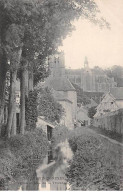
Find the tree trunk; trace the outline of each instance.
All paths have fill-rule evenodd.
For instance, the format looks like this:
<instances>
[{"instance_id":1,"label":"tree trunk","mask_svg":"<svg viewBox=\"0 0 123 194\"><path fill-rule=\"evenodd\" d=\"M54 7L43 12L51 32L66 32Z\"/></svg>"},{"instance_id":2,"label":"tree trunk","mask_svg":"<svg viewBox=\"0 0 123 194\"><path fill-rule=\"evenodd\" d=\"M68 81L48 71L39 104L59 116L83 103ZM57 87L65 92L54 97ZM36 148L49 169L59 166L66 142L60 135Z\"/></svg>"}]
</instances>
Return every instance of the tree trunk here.
<instances>
[{"instance_id":1,"label":"tree trunk","mask_svg":"<svg viewBox=\"0 0 123 194\"><path fill-rule=\"evenodd\" d=\"M29 73L29 91L33 91L34 87L33 78L33 69L31 69Z\"/></svg>"},{"instance_id":2,"label":"tree trunk","mask_svg":"<svg viewBox=\"0 0 123 194\"><path fill-rule=\"evenodd\" d=\"M28 98L29 89L29 85L28 83L29 77L29 72L27 67L25 70L25 94ZM28 65L27 63L26 68Z\"/></svg>"},{"instance_id":3,"label":"tree trunk","mask_svg":"<svg viewBox=\"0 0 123 194\"><path fill-rule=\"evenodd\" d=\"M8 68L8 66L6 56L4 51L3 50L1 54L0 52L0 127L2 124L2 120L4 112L5 98L5 92L6 80L6 76Z\"/></svg>"},{"instance_id":4,"label":"tree trunk","mask_svg":"<svg viewBox=\"0 0 123 194\"><path fill-rule=\"evenodd\" d=\"M18 67L20 63L21 53L22 55L22 50L21 48L17 48L13 54L13 57L11 61L10 62L11 66L10 75L11 73L10 84L10 92L9 101L9 105L7 125L7 131L8 137L10 137L12 128L12 124L14 126L17 125L13 123L17 121L14 119L13 118L14 112L15 114L16 98L16 85L17 73ZM15 134L15 129L14 132Z\"/></svg>"},{"instance_id":5,"label":"tree trunk","mask_svg":"<svg viewBox=\"0 0 123 194\"><path fill-rule=\"evenodd\" d=\"M21 97L21 102L20 113L21 117L20 122L20 133L23 134L24 134L25 130L25 123L26 125L25 120L25 103L26 89L26 83L27 69L27 62L24 61L23 64L23 69L21 73L21 91L20 89Z\"/></svg>"},{"instance_id":6,"label":"tree trunk","mask_svg":"<svg viewBox=\"0 0 123 194\"><path fill-rule=\"evenodd\" d=\"M12 125L11 136L17 135L16 134L16 103L15 101L13 109L13 116ZM16 101L16 98L15 100Z\"/></svg>"},{"instance_id":7,"label":"tree trunk","mask_svg":"<svg viewBox=\"0 0 123 194\"><path fill-rule=\"evenodd\" d=\"M8 114L7 129L8 137L10 137L11 133L12 123L13 119L13 115L15 111L15 105L16 101L15 103L16 95L15 97L16 85L17 71L16 69L15 71L11 73L10 84L10 90L9 105L9 110Z\"/></svg>"}]
</instances>

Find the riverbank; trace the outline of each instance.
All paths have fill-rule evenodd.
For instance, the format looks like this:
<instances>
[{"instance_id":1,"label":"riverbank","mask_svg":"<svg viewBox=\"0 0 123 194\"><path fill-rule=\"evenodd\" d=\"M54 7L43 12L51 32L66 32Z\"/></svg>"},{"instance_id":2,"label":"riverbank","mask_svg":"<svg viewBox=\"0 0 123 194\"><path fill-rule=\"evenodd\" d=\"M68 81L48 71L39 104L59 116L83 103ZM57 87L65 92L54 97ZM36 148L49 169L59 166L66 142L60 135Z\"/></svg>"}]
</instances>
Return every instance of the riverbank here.
<instances>
[{"instance_id":1,"label":"riverbank","mask_svg":"<svg viewBox=\"0 0 123 194\"><path fill-rule=\"evenodd\" d=\"M114 143L96 133L92 130L86 127L81 127L72 132L70 137L69 139L69 143L74 155L66 174L68 182L72 185L71 186L72 190L122 190L123 188L123 147L120 145Z\"/></svg>"},{"instance_id":2,"label":"riverbank","mask_svg":"<svg viewBox=\"0 0 123 194\"><path fill-rule=\"evenodd\" d=\"M119 134L115 132L100 128L99 128L92 126L89 128L91 129L97 133L105 136L118 142L123 144L123 134Z\"/></svg>"},{"instance_id":3,"label":"riverbank","mask_svg":"<svg viewBox=\"0 0 123 194\"><path fill-rule=\"evenodd\" d=\"M71 150L69 145L68 140L65 140L65 141L58 144L57 147L57 156L58 156L56 160L55 161L51 163L46 165L46 159L44 159L44 164L40 166L37 170L37 176L39 180L39 189L40 191L45 190L58 190L56 191L65 190L69 190L70 188L70 187L67 181L66 175L66 171L69 165L69 160L71 160L73 155L72 151Z\"/></svg>"}]
</instances>

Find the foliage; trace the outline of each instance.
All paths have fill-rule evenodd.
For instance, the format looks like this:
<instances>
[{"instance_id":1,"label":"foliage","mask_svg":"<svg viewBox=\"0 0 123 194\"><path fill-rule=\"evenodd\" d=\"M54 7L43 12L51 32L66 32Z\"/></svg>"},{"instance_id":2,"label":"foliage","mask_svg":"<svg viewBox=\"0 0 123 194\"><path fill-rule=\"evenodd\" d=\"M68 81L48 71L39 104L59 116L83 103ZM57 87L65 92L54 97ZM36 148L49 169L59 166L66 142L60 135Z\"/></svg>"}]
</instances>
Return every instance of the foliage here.
<instances>
[{"instance_id":1,"label":"foliage","mask_svg":"<svg viewBox=\"0 0 123 194\"><path fill-rule=\"evenodd\" d=\"M63 125L59 126L61 125L57 126L53 129L52 140L51 140L53 148L54 147L56 147L56 145L60 144L59 143L63 142L67 139L68 135L68 131L67 127L66 127Z\"/></svg>"},{"instance_id":2,"label":"foliage","mask_svg":"<svg viewBox=\"0 0 123 194\"><path fill-rule=\"evenodd\" d=\"M31 69L34 75L34 83L37 84L41 80L48 76L47 66L45 64L46 57L55 53L57 49L62 43L63 39L73 30L73 26L71 21L80 17L81 16L84 18L88 19L94 23L99 23L101 27L103 24L107 25L107 23L103 18L97 19L96 15L99 11L97 6L93 0L76 0L72 1L60 0L50 0L44 1L34 0L28 1L30 0L0 0L0 44L2 45L1 49L2 48L7 56L7 60L5 60L10 62L8 69L14 74L14 79L17 75L19 68L25 72L24 61L28 62L29 66L29 69ZM10 109L8 118L7 127L8 135L11 131L12 115L14 104L14 95L15 91L14 87L9 87L14 89L10 93L10 99L13 103L9 108ZM22 134L24 130L25 114L24 116L25 108L25 103L21 103L21 115L20 126ZM24 81L21 81L23 87L20 88L22 89L21 93L24 94L24 90L22 88L24 88ZM10 85L14 84L16 82L11 80ZM24 95L20 95L23 96L23 102L25 99ZM5 81L5 75L4 78Z\"/></svg>"},{"instance_id":3,"label":"foliage","mask_svg":"<svg viewBox=\"0 0 123 194\"><path fill-rule=\"evenodd\" d=\"M1 134L0 135L2 138L7 136L6 125L7 124L3 124L1 127Z\"/></svg>"},{"instance_id":4,"label":"foliage","mask_svg":"<svg viewBox=\"0 0 123 194\"><path fill-rule=\"evenodd\" d=\"M57 126L53 129L52 134L51 145L52 149L53 157L56 162L56 167L60 165L63 161L63 153L61 151L62 146L61 144L65 142L67 139L69 132L67 128L65 128L67 127L63 125L59 126L61 125Z\"/></svg>"},{"instance_id":5,"label":"foliage","mask_svg":"<svg viewBox=\"0 0 123 194\"><path fill-rule=\"evenodd\" d=\"M24 135L19 135L21 134L12 137L5 142L3 142L3 144L0 148L1 157L0 162L1 169L0 170L1 175L4 175L5 183L7 184L9 180L11 184L12 180L13 181L15 182L20 180L18 179L22 177L24 181L24 178L28 178L31 172L37 168L42 162L45 157L47 152L48 142L46 136L42 130L40 129L39 131L38 129L34 131L36 132L28 132Z\"/></svg>"},{"instance_id":6,"label":"foliage","mask_svg":"<svg viewBox=\"0 0 123 194\"><path fill-rule=\"evenodd\" d=\"M35 129L36 125L37 117L38 116L37 107L38 103L37 102L37 92L35 89L34 91L30 91L28 95L28 98L26 98L26 104L25 102L26 108L25 106L26 113L25 111L26 121L26 130L30 131Z\"/></svg>"},{"instance_id":7,"label":"foliage","mask_svg":"<svg viewBox=\"0 0 123 194\"><path fill-rule=\"evenodd\" d=\"M112 68L105 69L105 72L109 77L114 78L115 81L117 82L119 78L122 78L123 76L123 67L121 66L113 65L115 66L110 67Z\"/></svg>"},{"instance_id":8,"label":"foliage","mask_svg":"<svg viewBox=\"0 0 123 194\"><path fill-rule=\"evenodd\" d=\"M121 169L123 168L122 158L122 154L123 148L120 146L111 142L104 138L99 136L91 131L83 128L84 129L78 129L75 131L71 133L69 140L70 147L71 147L74 153L74 156L67 171L66 175L70 184L72 185L72 189L75 190L120 190L121 185L122 175Z\"/></svg>"},{"instance_id":9,"label":"foliage","mask_svg":"<svg viewBox=\"0 0 123 194\"><path fill-rule=\"evenodd\" d=\"M93 119L93 118L96 113L96 107L92 107L90 108L89 108L88 112L88 116L89 118Z\"/></svg>"},{"instance_id":10,"label":"foliage","mask_svg":"<svg viewBox=\"0 0 123 194\"><path fill-rule=\"evenodd\" d=\"M115 131L107 130L108 129L97 127L99 128L92 126L91 127L92 129L98 133L106 136L107 137L108 137L122 143L123 141L123 134L120 134Z\"/></svg>"},{"instance_id":11,"label":"foliage","mask_svg":"<svg viewBox=\"0 0 123 194\"><path fill-rule=\"evenodd\" d=\"M61 105L57 102L56 101L52 95L49 89L47 88L43 88L45 89L40 89L39 93L38 108L38 115L40 116L44 116L46 120L53 122L57 121L59 123L64 111Z\"/></svg>"}]
</instances>

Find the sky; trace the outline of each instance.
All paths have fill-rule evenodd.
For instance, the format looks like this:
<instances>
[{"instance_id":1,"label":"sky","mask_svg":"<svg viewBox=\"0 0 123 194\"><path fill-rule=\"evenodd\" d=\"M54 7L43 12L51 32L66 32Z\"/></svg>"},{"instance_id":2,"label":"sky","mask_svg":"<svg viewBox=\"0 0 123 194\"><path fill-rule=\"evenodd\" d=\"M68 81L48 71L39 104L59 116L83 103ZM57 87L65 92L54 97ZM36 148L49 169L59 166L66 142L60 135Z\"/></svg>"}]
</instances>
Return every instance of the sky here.
<instances>
[{"instance_id":1,"label":"sky","mask_svg":"<svg viewBox=\"0 0 123 194\"><path fill-rule=\"evenodd\" d=\"M63 47L60 49L64 50L65 56L65 66L68 68L74 69L81 68L84 66L84 60L85 56L87 56L89 63L90 68L93 68L95 66L99 66L103 68L111 67L111 66L115 65L119 65L123 66L123 0L95 0L96 4L97 3L103 17L109 22L111 26L111 30L105 29L107 28L101 29L88 21L89 20L84 20L80 19L74 23L76 30L72 32L71 36L68 36L63 42Z\"/></svg>"}]
</instances>

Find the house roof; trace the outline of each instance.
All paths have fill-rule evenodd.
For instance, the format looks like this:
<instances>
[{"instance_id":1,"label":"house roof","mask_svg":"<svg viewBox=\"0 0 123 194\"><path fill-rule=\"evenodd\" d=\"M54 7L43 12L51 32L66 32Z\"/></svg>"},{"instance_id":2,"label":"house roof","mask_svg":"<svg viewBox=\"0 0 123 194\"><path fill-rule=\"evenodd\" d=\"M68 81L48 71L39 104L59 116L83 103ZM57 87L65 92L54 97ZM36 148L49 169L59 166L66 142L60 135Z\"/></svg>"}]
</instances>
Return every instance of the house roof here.
<instances>
[{"instance_id":1,"label":"house roof","mask_svg":"<svg viewBox=\"0 0 123 194\"><path fill-rule=\"evenodd\" d=\"M112 88L111 87L110 92L115 99L119 100L123 100L123 87L114 87L116 88Z\"/></svg>"},{"instance_id":2,"label":"house roof","mask_svg":"<svg viewBox=\"0 0 123 194\"><path fill-rule=\"evenodd\" d=\"M66 101L72 104L72 101L71 101L66 97L62 94L57 92L56 94L55 92L55 98L59 101Z\"/></svg>"},{"instance_id":3,"label":"house roof","mask_svg":"<svg viewBox=\"0 0 123 194\"><path fill-rule=\"evenodd\" d=\"M38 119L43 120L45 123L46 121L46 124L53 128L55 127L54 123L50 123L52 122L46 120L44 116L38 116Z\"/></svg>"},{"instance_id":4,"label":"house roof","mask_svg":"<svg viewBox=\"0 0 123 194\"><path fill-rule=\"evenodd\" d=\"M65 77L54 77L56 78L50 77L52 78L47 79L45 83L45 86L48 87L52 88L57 91L75 91L75 89L68 79Z\"/></svg>"},{"instance_id":5,"label":"house roof","mask_svg":"<svg viewBox=\"0 0 123 194\"><path fill-rule=\"evenodd\" d=\"M72 104L72 103L69 99L65 98L61 98L63 99L58 99L58 101L64 101L68 102Z\"/></svg>"}]
</instances>

